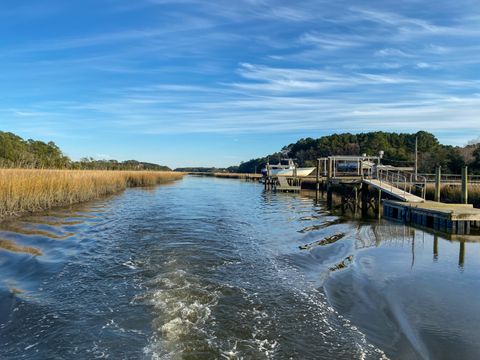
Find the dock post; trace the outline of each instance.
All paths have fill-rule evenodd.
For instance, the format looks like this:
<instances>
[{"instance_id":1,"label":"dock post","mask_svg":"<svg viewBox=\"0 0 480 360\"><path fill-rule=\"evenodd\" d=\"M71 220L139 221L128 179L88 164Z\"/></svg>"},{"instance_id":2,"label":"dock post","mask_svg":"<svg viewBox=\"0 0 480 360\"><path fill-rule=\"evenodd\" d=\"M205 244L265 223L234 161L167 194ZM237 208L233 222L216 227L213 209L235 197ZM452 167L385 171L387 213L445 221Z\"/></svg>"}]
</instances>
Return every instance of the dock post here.
<instances>
[{"instance_id":1,"label":"dock post","mask_svg":"<svg viewBox=\"0 0 480 360\"><path fill-rule=\"evenodd\" d=\"M328 169L328 179L332 178L333 166L333 162L331 158L329 158Z\"/></svg>"},{"instance_id":2,"label":"dock post","mask_svg":"<svg viewBox=\"0 0 480 360\"><path fill-rule=\"evenodd\" d=\"M354 214L355 216L357 214L358 206L359 208L358 203L358 189L356 185L354 188Z\"/></svg>"},{"instance_id":3,"label":"dock post","mask_svg":"<svg viewBox=\"0 0 480 360\"><path fill-rule=\"evenodd\" d=\"M382 192L379 188L378 191L376 202L376 214L378 219L381 219L382 214L381 213L381 204Z\"/></svg>"},{"instance_id":4,"label":"dock post","mask_svg":"<svg viewBox=\"0 0 480 360\"><path fill-rule=\"evenodd\" d=\"M321 163L320 159L317 159L316 177L316 192L318 193L320 189L320 167Z\"/></svg>"},{"instance_id":5,"label":"dock post","mask_svg":"<svg viewBox=\"0 0 480 360\"><path fill-rule=\"evenodd\" d=\"M439 165L436 169L435 186L435 200L436 202L440 202L441 194L441 168Z\"/></svg>"},{"instance_id":6,"label":"dock post","mask_svg":"<svg viewBox=\"0 0 480 360\"><path fill-rule=\"evenodd\" d=\"M362 217L366 217L368 213L368 189L369 191L368 186L366 183L362 183L361 186L361 209Z\"/></svg>"},{"instance_id":7,"label":"dock post","mask_svg":"<svg viewBox=\"0 0 480 360\"><path fill-rule=\"evenodd\" d=\"M468 167L466 166L462 168L462 179L461 198L461 203L466 204L468 204Z\"/></svg>"},{"instance_id":8,"label":"dock post","mask_svg":"<svg viewBox=\"0 0 480 360\"><path fill-rule=\"evenodd\" d=\"M269 189L270 177L270 167L268 163L267 163L266 167L266 171L265 186L265 190L268 190Z\"/></svg>"},{"instance_id":9,"label":"dock post","mask_svg":"<svg viewBox=\"0 0 480 360\"><path fill-rule=\"evenodd\" d=\"M333 202L333 193L332 184L329 182L327 182L327 206L331 207Z\"/></svg>"}]
</instances>

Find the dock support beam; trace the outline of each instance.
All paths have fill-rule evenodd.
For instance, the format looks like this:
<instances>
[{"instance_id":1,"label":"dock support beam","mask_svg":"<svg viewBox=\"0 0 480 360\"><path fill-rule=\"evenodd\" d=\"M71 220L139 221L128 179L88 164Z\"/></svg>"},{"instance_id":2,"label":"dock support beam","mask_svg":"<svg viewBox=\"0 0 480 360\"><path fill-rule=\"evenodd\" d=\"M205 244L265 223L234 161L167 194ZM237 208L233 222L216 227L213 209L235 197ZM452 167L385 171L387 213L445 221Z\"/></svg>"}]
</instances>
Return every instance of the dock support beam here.
<instances>
[{"instance_id":1,"label":"dock support beam","mask_svg":"<svg viewBox=\"0 0 480 360\"><path fill-rule=\"evenodd\" d=\"M440 166L436 168L435 187L435 200L436 202L440 202L441 194L441 168Z\"/></svg>"},{"instance_id":2,"label":"dock support beam","mask_svg":"<svg viewBox=\"0 0 480 360\"><path fill-rule=\"evenodd\" d=\"M333 192L332 185L329 181L327 184L327 206L331 207L332 206L333 198Z\"/></svg>"},{"instance_id":3,"label":"dock support beam","mask_svg":"<svg viewBox=\"0 0 480 360\"><path fill-rule=\"evenodd\" d=\"M367 184L366 183L362 183L361 186L361 209L362 217L366 217L368 213L368 206L369 202L368 195L369 189Z\"/></svg>"},{"instance_id":4,"label":"dock support beam","mask_svg":"<svg viewBox=\"0 0 480 360\"><path fill-rule=\"evenodd\" d=\"M320 187L320 169L321 163L320 159L317 159L316 177L316 191L318 194Z\"/></svg>"},{"instance_id":5,"label":"dock support beam","mask_svg":"<svg viewBox=\"0 0 480 360\"><path fill-rule=\"evenodd\" d=\"M376 214L378 219L381 219L382 214L381 213L381 204L382 192L379 188L376 201L376 210L375 208Z\"/></svg>"},{"instance_id":6,"label":"dock support beam","mask_svg":"<svg viewBox=\"0 0 480 360\"><path fill-rule=\"evenodd\" d=\"M466 166L462 168L462 177L461 196L461 203L466 204L468 204L468 167Z\"/></svg>"},{"instance_id":7,"label":"dock support beam","mask_svg":"<svg viewBox=\"0 0 480 360\"><path fill-rule=\"evenodd\" d=\"M357 215L357 211L359 207L358 190L357 186L355 186L353 190L354 192L354 210L353 212L355 216Z\"/></svg>"}]
</instances>

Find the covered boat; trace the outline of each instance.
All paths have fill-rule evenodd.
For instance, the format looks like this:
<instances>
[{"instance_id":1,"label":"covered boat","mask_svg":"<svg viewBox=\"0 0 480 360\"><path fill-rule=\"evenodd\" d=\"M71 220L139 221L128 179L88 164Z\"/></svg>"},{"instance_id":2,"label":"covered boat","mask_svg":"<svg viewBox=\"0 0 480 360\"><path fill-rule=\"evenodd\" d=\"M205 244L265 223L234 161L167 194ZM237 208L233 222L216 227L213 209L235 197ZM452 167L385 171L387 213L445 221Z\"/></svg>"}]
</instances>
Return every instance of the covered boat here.
<instances>
[{"instance_id":1,"label":"covered boat","mask_svg":"<svg viewBox=\"0 0 480 360\"><path fill-rule=\"evenodd\" d=\"M282 159L276 164L269 164L268 162L266 168L262 169L262 173L265 176L269 175L272 176L294 176L295 170L296 168L296 176L307 176L311 174L315 169L315 167L301 168L297 168L293 160L294 159Z\"/></svg>"}]
</instances>

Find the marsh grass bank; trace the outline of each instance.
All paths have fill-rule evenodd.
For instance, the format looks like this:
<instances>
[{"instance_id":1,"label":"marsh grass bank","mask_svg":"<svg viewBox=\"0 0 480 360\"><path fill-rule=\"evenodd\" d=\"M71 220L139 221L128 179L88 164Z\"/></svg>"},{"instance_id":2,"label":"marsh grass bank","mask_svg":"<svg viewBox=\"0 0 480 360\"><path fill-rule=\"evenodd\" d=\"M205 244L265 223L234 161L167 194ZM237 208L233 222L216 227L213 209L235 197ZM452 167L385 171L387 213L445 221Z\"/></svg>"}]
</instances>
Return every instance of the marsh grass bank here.
<instances>
[{"instance_id":1,"label":"marsh grass bank","mask_svg":"<svg viewBox=\"0 0 480 360\"><path fill-rule=\"evenodd\" d=\"M183 177L183 173L173 172L141 171L107 171L85 170L49 170L27 169L0 169L0 220L6 218L37 211L47 210L55 207L69 205L91 200L116 193L130 187L152 186L177 180Z\"/></svg>"}]
</instances>

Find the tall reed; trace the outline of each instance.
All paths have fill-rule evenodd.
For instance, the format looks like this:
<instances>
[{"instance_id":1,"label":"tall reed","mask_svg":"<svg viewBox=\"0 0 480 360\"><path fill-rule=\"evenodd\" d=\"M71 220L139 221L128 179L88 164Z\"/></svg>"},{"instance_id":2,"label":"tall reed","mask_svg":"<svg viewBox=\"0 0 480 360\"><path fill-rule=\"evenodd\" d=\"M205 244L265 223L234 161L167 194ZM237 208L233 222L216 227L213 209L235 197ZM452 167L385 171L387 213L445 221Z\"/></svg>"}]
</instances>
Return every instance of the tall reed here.
<instances>
[{"instance_id":1,"label":"tall reed","mask_svg":"<svg viewBox=\"0 0 480 360\"><path fill-rule=\"evenodd\" d=\"M461 186L457 185L441 185L441 201L447 203L461 203ZM468 190L468 202L476 207L480 207L480 185L476 184L470 184ZM435 194L435 184L427 184L426 191L426 198L433 201Z\"/></svg>"},{"instance_id":2,"label":"tall reed","mask_svg":"<svg viewBox=\"0 0 480 360\"><path fill-rule=\"evenodd\" d=\"M69 205L94 199L119 192L129 187L144 186L150 186L180 179L184 174L172 172L138 171L112 171L80 170L49 170L27 169L0 169L0 219L30 212L50 209L54 207Z\"/></svg>"}]
</instances>

